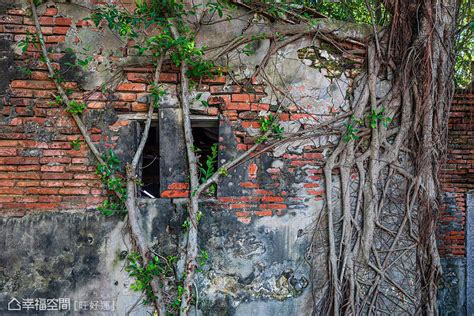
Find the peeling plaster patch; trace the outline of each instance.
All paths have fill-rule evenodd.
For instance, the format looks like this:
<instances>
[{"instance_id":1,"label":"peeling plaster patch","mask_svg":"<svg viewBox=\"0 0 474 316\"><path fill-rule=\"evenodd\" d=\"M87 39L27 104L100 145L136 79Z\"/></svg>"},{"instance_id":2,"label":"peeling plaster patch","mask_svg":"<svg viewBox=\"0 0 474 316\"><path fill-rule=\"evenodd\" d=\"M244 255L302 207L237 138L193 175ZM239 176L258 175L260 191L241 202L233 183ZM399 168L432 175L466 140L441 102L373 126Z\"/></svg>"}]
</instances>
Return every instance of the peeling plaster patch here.
<instances>
[{"instance_id":1,"label":"peeling plaster patch","mask_svg":"<svg viewBox=\"0 0 474 316\"><path fill-rule=\"evenodd\" d=\"M302 58L299 52L301 47L313 47L314 44L307 38L287 45L283 48L274 56L271 59L265 70L270 80L277 86L281 87L284 91L288 91L292 99L307 112L318 116L331 114L347 107L348 105L345 99L346 93L349 87L347 78L344 73L341 73L339 78L327 78L328 71L322 67L318 68L306 66L309 62L303 62L300 60L311 60L307 58ZM262 101L272 104L276 104L277 100L271 88L267 87L266 89L267 97ZM293 106L293 102L286 98L282 103L284 107L289 107ZM302 123L309 124L314 124L314 120L308 118Z\"/></svg>"},{"instance_id":2,"label":"peeling plaster patch","mask_svg":"<svg viewBox=\"0 0 474 316\"><path fill-rule=\"evenodd\" d=\"M294 133L299 131L301 127L302 124L300 122L296 121L283 121L278 124L283 128L285 133Z\"/></svg>"},{"instance_id":3,"label":"peeling plaster patch","mask_svg":"<svg viewBox=\"0 0 474 316\"><path fill-rule=\"evenodd\" d=\"M244 129L248 135L254 137L252 136L257 136L261 134L260 129L251 127L247 127L249 128L244 128Z\"/></svg>"},{"instance_id":4,"label":"peeling plaster patch","mask_svg":"<svg viewBox=\"0 0 474 316\"><path fill-rule=\"evenodd\" d=\"M204 105L203 105L202 101L207 101L210 96L211 96L210 92L201 92L194 90L190 92L189 96L190 104L190 108L193 110L200 110L204 111L208 109L208 107Z\"/></svg>"},{"instance_id":5,"label":"peeling plaster patch","mask_svg":"<svg viewBox=\"0 0 474 316\"><path fill-rule=\"evenodd\" d=\"M303 151L305 146L315 145L315 141L311 139L305 139L301 140L298 140L282 144L282 145L276 147L273 152L274 157L280 157L284 155L282 154L288 153L294 153L301 154Z\"/></svg>"}]
</instances>

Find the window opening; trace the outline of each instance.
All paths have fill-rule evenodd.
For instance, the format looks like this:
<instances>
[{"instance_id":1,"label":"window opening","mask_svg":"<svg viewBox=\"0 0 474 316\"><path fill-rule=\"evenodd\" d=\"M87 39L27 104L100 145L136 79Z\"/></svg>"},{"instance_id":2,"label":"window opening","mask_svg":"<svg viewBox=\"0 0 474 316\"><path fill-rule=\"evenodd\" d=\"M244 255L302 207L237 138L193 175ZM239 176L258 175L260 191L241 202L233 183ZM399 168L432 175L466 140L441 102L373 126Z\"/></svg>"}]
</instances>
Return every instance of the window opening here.
<instances>
[{"instance_id":1,"label":"window opening","mask_svg":"<svg viewBox=\"0 0 474 316\"><path fill-rule=\"evenodd\" d=\"M142 157L142 171L141 179L142 183L141 190L143 196L153 198L159 197L160 193L160 186L159 163L160 159L159 148L159 131L157 122L152 122L149 133L148 138L145 145Z\"/></svg>"},{"instance_id":2,"label":"window opening","mask_svg":"<svg viewBox=\"0 0 474 316\"><path fill-rule=\"evenodd\" d=\"M160 198L160 157L160 138L158 124L158 120L153 120L150 128L149 135L144 148L141 164L141 182L140 191L142 197L155 198ZM192 124L194 144L197 150L197 154L200 165L207 171L207 165L208 157L212 156L212 146L217 146L219 136L218 120L207 117L195 116L192 120ZM214 173L217 169L217 157L215 157L215 163L213 163ZM206 177L201 170L200 178ZM184 159L184 157L174 157L174 159ZM141 127L144 128L144 122L142 121ZM165 158L170 160L170 157Z\"/></svg>"}]
</instances>

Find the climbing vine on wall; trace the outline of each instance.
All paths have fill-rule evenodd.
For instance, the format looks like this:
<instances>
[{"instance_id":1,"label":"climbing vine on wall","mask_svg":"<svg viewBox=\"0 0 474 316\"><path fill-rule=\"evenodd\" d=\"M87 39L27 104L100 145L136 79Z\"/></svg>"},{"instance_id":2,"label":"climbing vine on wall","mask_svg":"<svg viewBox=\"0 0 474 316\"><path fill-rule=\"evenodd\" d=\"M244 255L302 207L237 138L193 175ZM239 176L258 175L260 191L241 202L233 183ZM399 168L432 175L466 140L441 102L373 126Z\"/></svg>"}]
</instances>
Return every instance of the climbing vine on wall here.
<instances>
[{"instance_id":1,"label":"climbing vine on wall","mask_svg":"<svg viewBox=\"0 0 474 316\"><path fill-rule=\"evenodd\" d=\"M232 70L222 57L239 50L248 56L254 54L251 43L270 39L270 48L252 77L261 76L269 87L277 88L262 72L271 56L290 43L304 36L313 36L326 42L337 51L346 52L338 43L349 38L366 48L365 72L355 80L349 99L350 109L345 114L321 123L316 129L325 130L329 125L342 137L330 145L324 171L326 197L324 211L327 246L327 266L329 278L322 300L314 307L315 312L342 314L376 313L385 308L403 310L414 307L428 314L436 313L436 282L439 272L439 263L434 238L436 211L438 207L438 163L444 151L444 135L452 88L454 38L458 3L453 0L445 7L434 1L396 2L353 1L331 2L307 1L209 1L202 5L173 0L139 0L132 13L118 5L101 5L89 15L97 28L106 27L125 39L133 39L139 55L146 56L155 69L145 127L133 159L126 164L124 174L114 151L102 152L90 138L82 117L86 104L70 98L71 91L65 88L62 76L52 67L41 31L36 10L37 1L30 2L37 33L28 35L20 44L23 51L30 43L42 49L42 61L47 63L50 78L55 82L58 92L55 102L64 108L77 124L87 145L97 160L97 173L111 194L103 203L101 210L105 215L121 214L126 218L135 251L128 256L127 272L135 279L131 289L145 293L146 302L153 305L159 315L176 314L187 315L193 303L194 280L200 266L204 264L209 254L198 248L198 224L205 211L198 208L201 195L212 194L220 177L229 176L229 171L265 145L270 149L276 144L314 137L315 129L286 135L276 116L270 114L261 118L259 135L255 144L236 158L216 169L217 145L203 164L199 162L192 135L190 117L190 93L202 77L211 77ZM165 287L165 279L170 277L177 258L161 258L150 250L138 223L140 215L137 208L138 164L150 129L152 114L166 93L160 84L160 72L164 60L169 60L180 69L179 100L183 115L183 125L189 173L188 217L184 221L187 242L183 257L184 267L173 286ZM265 20L271 31L252 31L227 40L218 48L199 47L196 42L196 30L216 17L220 22L233 20L233 9L242 7ZM386 272L406 256L398 251L402 242L404 250L416 250L417 279L397 282ZM384 223L390 201L389 193L399 183L407 196L401 204L400 222ZM337 18L365 24L364 30L371 30L357 37L347 29L347 23L326 18L321 13ZM387 307L383 289L389 283L404 299ZM390 90L381 98L376 92L381 81L389 82ZM408 293L405 282L417 282L418 294ZM446 38L441 39L432 33L434 26L446 34ZM71 66L86 67L90 61L86 58ZM460 37L465 40L472 30L468 27ZM338 202L334 200L334 193L339 191ZM210 104L198 99L203 106ZM163 293L164 288L173 293Z\"/></svg>"}]
</instances>

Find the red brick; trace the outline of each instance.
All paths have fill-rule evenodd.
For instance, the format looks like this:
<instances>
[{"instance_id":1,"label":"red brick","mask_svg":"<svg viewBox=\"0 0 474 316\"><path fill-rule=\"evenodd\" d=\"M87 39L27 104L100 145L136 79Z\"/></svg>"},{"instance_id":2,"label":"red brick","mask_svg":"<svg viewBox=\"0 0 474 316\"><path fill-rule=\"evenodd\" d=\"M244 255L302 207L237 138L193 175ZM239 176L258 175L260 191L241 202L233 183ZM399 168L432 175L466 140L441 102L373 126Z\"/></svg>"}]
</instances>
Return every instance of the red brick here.
<instances>
[{"instance_id":1,"label":"red brick","mask_svg":"<svg viewBox=\"0 0 474 316\"><path fill-rule=\"evenodd\" d=\"M178 82L178 75L174 73L161 73L160 76L160 82L167 83L174 83Z\"/></svg>"},{"instance_id":2,"label":"red brick","mask_svg":"<svg viewBox=\"0 0 474 316\"><path fill-rule=\"evenodd\" d=\"M228 103L230 103L230 97L227 95L221 95L219 96L211 96L207 101L209 105L218 105Z\"/></svg>"},{"instance_id":3,"label":"red brick","mask_svg":"<svg viewBox=\"0 0 474 316\"><path fill-rule=\"evenodd\" d=\"M7 179L40 179L40 174L38 173L0 173L0 178Z\"/></svg>"},{"instance_id":4,"label":"red brick","mask_svg":"<svg viewBox=\"0 0 474 316\"><path fill-rule=\"evenodd\" d=\"M56 27L53 27L53 33L56 34L62 35L66 35L69 30L69 27L58 26L54 26Z\"/></svg>"},{"instance_id":5,"label":"red brick","mask_svg":"<svg viewBox=\"0 0 474 316\"><path fill-rule=\"evenodd\" d=\"M242 127L245 128L250 128L259 129L261 125L260 124L259 122L245 121L243 122L242 123Z\"/></svg>"},{"instance_id":6,"label":"red brick","mask_svg":"<svg viewBox=\"0 0 474 316\"><path fill-rule=\"evenodd\" d=\"M41 167L40 165L26 165L22 166L18 166L18 170L19 172L26 171L39 171Z\"/></svg>"},{"instance_id":7,"label":"red brick","mask_svg":"<svg viewBox=\"0 0 474 316\"><path fill-rule=\"evenodd\" d=\"M13 187L15 185L15 181L13 180L0 180L0 187Z\"/></svg>"},{"instance_id":8,"label":"red brick","mask_svg":"<svg viewBox=\"0 0 474 316\"><path fill-rule=\"evenodd\" d=\"M203 78L202 81L203 83L208 84L225 84L226 82L226 77L224 76L213 76L215 77L207 78Z\"/></svg>"},{"instance_id":9,"label":"red brick","mask_svg":"<svg viewBox=\"0 0 474 316\"><path fill-rule=\"evenodd\" d=\"M117 86L117 91L137 91L142 92L146 91L146 84L138 83L122 83Z\"/></svg>"},{"instance_id":10,"label":"red brick","mask_svg":"<svg viewBox=\"0 0 474 316\"><path fill-rule=\"evenodd\" d=\"M42 166L41 167L41 171L44 172L63 172L65 171L65 167L63 166L54 166L44 165Z\"/></svg>"},{"instance_id":11,"label":"red brick","mask_svg":"<svg viewBox=\"0 0 474 316\"><path fill-rule=\"evenodd\" d=\"M64 195L85 195L89 194L90 190L89 188L63 188L59 190L59 194Z\"/></svg>"},{"instance_id":12,"label":"red brick","mask_svg":"<svg viewBox=\"0 0 474 316\"><path fill-rule=\"evenodd\" d=\"M173 183L168 186L169 191L170 190L188 190L189 186L189 184L187 183Z\"/></svg>"},{"instance_id":13,"label":"red brick","mask_svg":"<svg viewBox=\"0 0 474 316\"><path fill-rule=\"evenodd\" d=\"M89 102L87 103L87 107L90 109L104 109L106 105L106 103L105 102L93 101L94 102Z\"/></svg>"},{"instance_id":14,"label":"red brick","mask_svg":"<svg viewBox=\"0 0 474 316\"><path fill-rule=\"evenodd\" d=\"M63 181L47 180L45 181L41 181L41 186L48 187L62 187L64 186Z\"/></svg>"},{"instance_id":15,"label":"red brick","mask_svg":"<svg viewBox=\"0 0 474 316\"><path fill-rule=\"evenodd\" d=\"M10 140L0 140L0 147L5 147L16 146L18 145L18 141Z\"/></svg>"},{"instance_id":16,"label":"red brick","mask_svg":"<svg viewBox=\"0 0 474 316\"><path fill-rule=\"evenodd\" d=\"M321 153L304 153L303 156L303 158L310 159L321 159L319 160L323 159L323 157Z\"/></svg>"},{"instance_id":17,"label":"red brick","mask_svg":"<svg viewBox=\"0 0 474 316\"><path fill-rule=\"evenodd\" d=\"M25 189L26 194L39 195L54 195L58 193L58 189L48 188L29 188Z\"/></svg>"},{"instance_id":18,"label":"red brick","mask_svg":"<svg viewBox=\"0 0 474 316\"><path fill-rule=\"evenodd\" d=\"M302 186L305 188L316 188L320 187L320 184L318 183L306 183Z\"/></svg>"},{"instance_id":19,"label":"red brick","mask_svg":"<svg viewBox=\"0 0 474 316\"><path fill-rule=\"evenodd\" d=\"M231 96L233 102L244 102L248 103L253 102L255 102L259 99L253 94L233 94L232 97Z\"/></svg>"},{"instance_id":20,"label":"red brick","mask_svg":"<svg viewBox=\"0 0 474 316\"><path fill-rule=\"evenodd\" d=\"M54 24L54 19L51 17L39 17L39 21L41 25L41 26L46 25L54 25L55 23Z\"/></svg>"},{"instance_id":21,"label":"red brick","mask_svg":"<svg viewBox=\"0 0 474 316\"><path fill-rule=\"evenodd\" d=\"M57 180L68 179L72 179L73 177L73 175L69 173L42 173L41 175L41 179L44 180Z\"/></svg>"},{"instance_id":22,"label":"red brick","mask_svg":"<svg viewBox=\"0 0 474 316\"><path fill-rule=\"evenodd\" d=\"M72 22L72 19L70 18L57 17L56 19L55 17L55 24L59 26L70 26Z\"/></svg>"},{"instance_id":23,"label":"red brick","mask_svg":"<svg viewBox=\"0 0 474 316\"><path fill-rule=\"evenodd\" d=\"M57 14L58 14L58 9L54 7L49 7L48 9L47 7L44 13L44 15L49 16L53 16Z\"/></svg>"},{"instance_id":24,"label":"red brick","mask_svg":"<svg viewBox=\"0 0 474 316\"><path fill-rule=\"evenodd\" d=\"M0 156L15 156L17 153L17 149L13 148L0 148Z\"/></svg>"},{"instance_id":25,"label":"red brick","mask_svg":"<svg viewBox=\"0 0 474 316\"><path fill-rule=\"evenodd\" d=\"M152 74L142 73L127 73L127 80L131 82L145 83L149 83L151 82L153 78Z\"/></svg>"},{"instance_id":26,"label":"red brick","mask_svg":"<svg viewBox=\"0 0 474 316\"><path fill-rule=\"evenodd\" d=\"M54 35L52 36L46 36L45 38L45 42L48 43L60 43L65 41L65 36L61 35Z\"/></svg>"},{"instance_id":27,"label":"red brick","mask_svg":"<svg viewBox=\"0 0 474 316\"><path fill-rule=\"evenodd\" d=\"M4 14L0 15L0 24L22 24L23 22L23 17L19 16L7 15L2 15Z\"/></svg>"},{"instance_id":28,"label":"red brick","mask_svg":"<svg viewBox=\"0 0 474 316\"><path fill-rule=\"evenodd\" d=\"M55 89L56 87L53 81L43 81L23 80L13 80L11 83L11 87L13 88L34 89Z\"/></svg>"},{"instance_id":29,"label":"red brick","mask_svg":"<svg viewBox=\"0 0 474 316\"><path fill-rule=\"evenodd\" d=\"M260 207L266 209L286 209L287 207L287 205L285 204L261 204Z\"/></svg>"},{"instance_id":30,"label":"red brick","mask_svg":"<svg viewBox=\"0 0 474 316\"><path fill-rule=\"evenodd\" d=\"M248 111L252 108L251 107L250 104L244 103L227 103L225 107L228 110Z\"/></svg>"},{"instance_id":31,"label":"red brick","mask_svg":"<svg viewBox=\"0 0 474 316\"><path fill-rule=\"evenodd\" d=\"M272 191L259 189L258 190L254 190L253 193L257 195L274 195L274 193Z\"/></svg>"},{"instance_id":32,"label":"red brick","mask_svg":"<svg viewBox=\"0 0 474 316\"><path fill-rule=\"evenodd\" d=\"M324 195L325 191L323 190L307 190L307 193L313 195L321 196Z\"/></svg>"},{"instance_id":33,"label":"red brick","mask_svg":"<svg viewBox=\"0 0 474 316\"><path fill-rule=\"evenodd\" d=\"M284 202L284 198L280 197L272 196L265 196L261 198L262 202Z\"/></svg>"},{"instance_id":34,"label":"red brick","mask_svg":"<svg viewBox=\"0 0 474 316\"><path fill-rule=\"evenodd\" d=\"M133 102L132 105L132 111L135 112L147 112L149 108L149 105L144 103Z\"/></svg>"},{"instance_id":35,"label":"red brick","mask_svg":"<svg viewBox=\"0 0 474 316\"><path fill-rule=\"evenodd\" d=\"M26 205L25 203L25 208L30 209L46 209L48 210L57 209L59 205L58 203L27 203Z\"/></svg>"},{"instance_id":36,"label":"red brick","mask_svg":"<svg viewBox=\"0 0 474 316\"><path fill-rule=\"evenodd\" d=\"M17 171L17 170L19 166L12 166L0 165L0 171ZM39 168L38 169L39 171Z\"/></svg>"},{"instance_id":37,"label":"red brick","mask_svg":"<svg viewBox=\"0 0 474 316\"><path fill-rule=\"evenodd\" d=\"M251 110L254 111L269 111L270 107L270 105L269 104L253 103L251 105Z\"/></svg>"},{"instance_id":38,"label":"red brick","mask_svg":"<svg viewBox=\"0 0 474 316\"><path fill-rule=\"evenodd\" d=\"M75 176L74 174L74 179L89 179L91 180L98 179L98 176L94 174L76 174ZM73 177L69 178L70 179Z\"/></svg>"},{"instance_id":39,"label":"red brick","mask_svg":"<svg viewBox=\"0 0 474 316\"><path fill-rule=\"evenodd\" d=\"M39 196L38 198L38 202L54 203L58 203L61 202L62 198L61 196Z\"/></svg>"},{"instance_id":40,"label":"red brick","mask_svg":"<svg viewBox=\"0 0 474 316\"><path fill-rule=\"evenodd\" d=\"M38 197L30 196L26 196L24 197L17 197L15 198L15 202L27 203L36 202L38 201Z\"/></svg>"},{"instance_id":41,"label":"red brick","mask_svg":"<svg viewBox=\"0 0 474 316\"><path fill-rule=\"evenodd\" d=\"M259 186L258 184L250 182L244 182L240 183L240 186L244 188L258 188Z\"/></svg>"},{"instance_id":42,"label":"red brick","mask_svg":"<svg viewBox=\"0 0 474 316\"><path fill-rule=\"evenodd\" d=\"M63 184L64 187L84 187L88 186L88 182L86 181L81 181L75 180L73 181L64 181Z\"/></svg>"},{"instance_id":43,"label":"red brick","mask_svg":"<svg viewBox=\"0 0 474 316\"><path fill-rule=\"evenodd\" d=\"M13 187L0 187L0 194L6 194L21 195L24 193L24 189L23 188Z\"/></svg>"},{"instance_id":44,"label":"red brick","mask_svg":"<svg viewBox=\"0 0 474 316\"><path fill-rule=\"evenodd\" d=\"M248 168L248 175L250 179L255 179L257 175L258 166L254 163L251 163Z\"/></svg>"},{"instance_id":45,"label":"red brick","mask_svg":"<svg viewBox=\"0 0 474 316\"><path fill-rule=\"evenodd\" d=\"M58 150L54 149L55 150L43 150L43 156L64 156L66 155L66 151L62 150Z\"/></svg>"},{"instance_id":46,"label":"red brick","mask_svg":"<svg viewBox=\"0 0 474 316\"><path fill-rule=\"evenodd\" d=\"M260 210L262 211L257 211L256 210L255 215L260 216L271 216L273 215L273 211L269 210Z\"/></svg>"},{"instance_id":47,"label":"red brick","mask_svg":"<svg viewBox=\"0 0 474 316\"><path fill-rule=\"evenodd\" d=\"M18 181L16 184L16 186L21 187L36 187L40 185L40 182L38 181Z\"/></svg>"},{"instance_id":48,"label":"red brick","mask_svg":"<svg viewBox=\"0 0 474 316\"><path fill-rule=\"evenodd\" d=\"M164 198L182 198L190 196L188 191L170 190L165 190L167 191L162 192L161 197Z\"/></svg>"},{"instance_id":49,"label":"red brick","mask_svg":"<svg viewBox=\"0 0 474 316\"><path fill-rule=\"evenodd\" d=\"M61 163L59 164L68 164L71 162L71 158L69 157L44 157L40 159L40 164Z\"/></svg>"},{"instance_id":50,"label":"red brick","mask_svg":"<svg viewBox=\"0 0 474 316\"><path fill-rule=\"evenodd\" d=\"M251 215L251 213L246 211L239 211L234 214L238 217L247 217Z\"/></svg>"},{"instance_id":51,"label":"red brick","mask_svg":"<svg viewBox=\"0 0 474 316\"><path fill-rule=\"evenodd\" d=\"M256 207L256 205L250 204L240 203L238 204L231 204L228 206L232 209L243 209L252 208Z\"/></svg>"}]
</instances>

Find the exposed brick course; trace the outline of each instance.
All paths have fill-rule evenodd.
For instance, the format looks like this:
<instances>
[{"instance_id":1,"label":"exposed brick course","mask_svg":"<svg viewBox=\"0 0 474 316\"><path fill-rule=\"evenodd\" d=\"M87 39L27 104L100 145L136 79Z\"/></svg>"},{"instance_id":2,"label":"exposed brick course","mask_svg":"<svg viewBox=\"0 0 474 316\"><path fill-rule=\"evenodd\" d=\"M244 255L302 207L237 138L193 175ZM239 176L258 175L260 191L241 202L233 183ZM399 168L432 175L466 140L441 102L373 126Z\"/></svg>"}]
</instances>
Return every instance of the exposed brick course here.
<instances>
[{"instance_id":1,"label":"exposed brick course","mask_svg":"<svg viewBox=\"0 0 474 316\"><path fill-rule=\"evenodd\" d=\"M20 67L29 56L37 60L28 67L33 71L27 76L12 80L0 115L0 208L4 214L15 214L19 216L32 212L74 209L94 209L107 193L95 172L94 160L83 143L79 150L72 149L70 141L82 138L74 122L63 108L52 102L57 89L50 79L45 63L39 61L39 49L31 44L25 54L16 56L15 64ZM321 167L324 160L323 153L307 145L301 152L286 153L279 158L281 166L266 166L261 160L243 165L245 176L239 183L235 183L235 192L219 193L216 200L225 209L232 210L242 223L250 223L254 216L279 216L296 209L309 200L323 200L324 189L321 179ZM443 190L449 193L448 200L440 215L439 246L442 255L464 256L465 192L474 189L474 93L462 93L457 96L451 109L448 157L441 174ZM220 143L220 153L230 150L245 151L257 141L258 137L249 132L260 129L260 117L270 112L282 122L301 122L306 128L320 119L312 114L302 113L296 108L280 113L272 112L270 104L264 102L264 87L254 83L250 89L234 84L225 75L202 79L197 87L200 92L209 92L208 104L212 107L202 110L202 114L223 116L221 124L230 124L235 144L231 149ZM154 71L153 66L125 67L124 78L111 93L102 93L100 89L86 92L79 90L77 82L67 82L64 86L73 90L70 98L87 103L86 113L112 108L119 114L148 111L146 98L149 94ZM48 47L57 47L57 43L63 43L71 27L95 30L91 21L74 21L70 18L62 16L56 7L49 7L39 19ZM23 9L8 9L5 14L0 15L0 31L5 38L10 38L15 42L25 39L27 32L35 33L34 21L27 17ZM130 124L125 120L117 120L106 130L96 127L90 127L91 139L109 149L121 130ZM190 196L188 183L173 183L161 194L161 198L181 198ZM178 70L170 64L165 64L159 79L172 87L180 81ZM64 53L56 51L49 55L55 69L59 69ZM124 56L131 55L133 43L129 43L131 49L123 48ZM297 186L291 187L281 179L288 179Z\"/></svg>"},{"instance_id":2,"label":"exposed brick course","mask_svg":"<svg viewBox=\"0 0 474 316\"><path fill-rule=\"evenodd\" d=\"M465 242L466 204L466 193L471 190L474 190L474 93L469 91L466 91L457 93L452 104L449 122L448 145L447 158L440 175L442 186L442 190L446 193L444 199L444 204L441 210L438 221L438 247L442 256L465 256Z\"/></svg>"}]
</instances>

